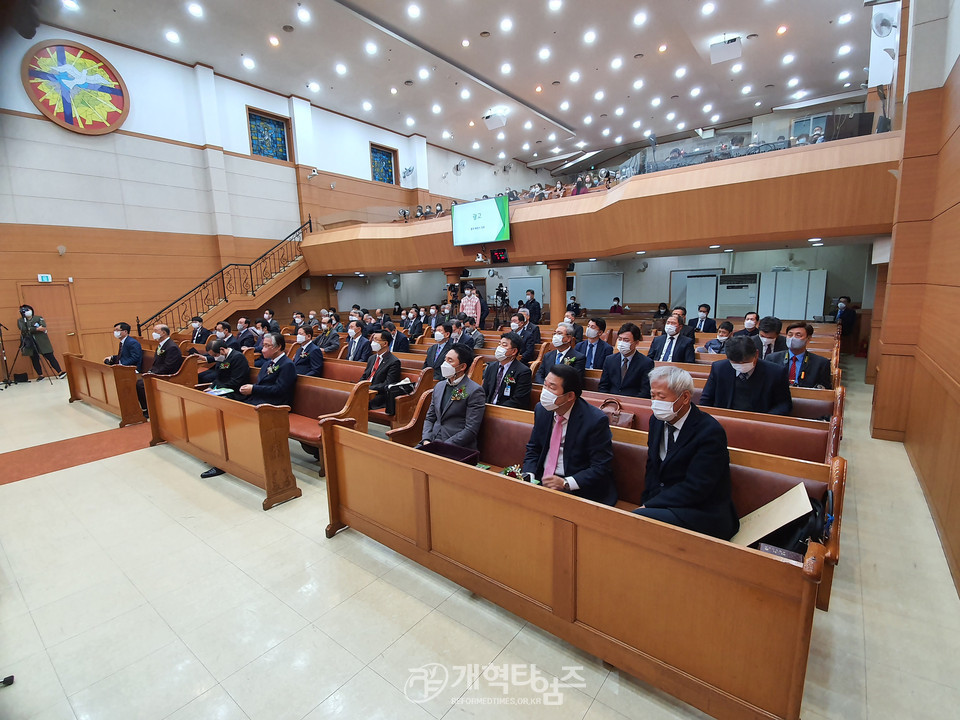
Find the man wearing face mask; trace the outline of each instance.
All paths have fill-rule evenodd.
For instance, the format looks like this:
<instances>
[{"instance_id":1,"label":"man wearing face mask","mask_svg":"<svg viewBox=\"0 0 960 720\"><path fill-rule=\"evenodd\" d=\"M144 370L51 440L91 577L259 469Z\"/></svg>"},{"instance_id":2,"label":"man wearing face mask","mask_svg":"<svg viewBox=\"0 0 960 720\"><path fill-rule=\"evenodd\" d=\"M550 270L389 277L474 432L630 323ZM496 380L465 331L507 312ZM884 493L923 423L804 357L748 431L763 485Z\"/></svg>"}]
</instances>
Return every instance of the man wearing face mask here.
<instances>
[{"instance_id":1,"label":"man wearing face mask","mask_svg":"<svg viewBox=\"0 0 960 720\"><path fill-rule=\"evenodd\" d=\"M480 301L475 288L472 284L468 284L465 288L465 293L460 302L460 312L466 315L474 318L478 318L481 312Z\"/></svg>"},{"instance_id":2,"label":"man wearing face mask","mask_svg":"<svg viewBox=\"0 0 960 720\"><path fill-rule=\"evenodd\" d=\"M541 384L555 365L563 364L574 368L580 376L582 385L585 372L585 357L574 349L574 330L571 324L563 322L558 325L552 338L552 344L555 349L547 353L536 373L535 382Z\"/></svg>"},{"instance_id":3,"label":"man wearing face mask","mask_svg":"<svg viewBox=\"0 0 960 720\"><path fill-rule=\"evenodd\" d=\"M390 333L391 337L391 342L388 349L393 353L398 352L410 352L409 339L403 333L399 332L394 323L388 320L384 325L384 329Z\"/></svg>"},{"instance_id":4,"label":"man wearing face mask","mask_svg":"<svg viewBox=\"0 0 960 720\"><path fill-rule=\"evenodd\" d=\"M694 328L695 332L710 333L715 333L717 330L716 320L709 317L710 309L710 305L706 304L701 304L698 308L698 317L690 320L688 324Z\"/></svg>"},{"instance_id":5,"label":"man wearing face mask","mask_svg":"<svg viewBox=\"0 0 960 720\"><path fill-rule=\"evenodd\" d=\"M535 298L535 292L531 289L526 290L526 300L524 306L525 309L529 311L529 322L534 325L538 325L541 319L542 312L540 303Z\"/></svg>"},{"instance_id":6,"label":"man wearing face mask","mask_svg":"<svg viewBox=\"0 0 960 720\"><path fill-rule=\"evenodd\" d=\"M739 530L739 522L731 495L730 463L725 432L716 419L698 409L692 402L694 383L689 373L677 367L664 366L651 370L650 377L653 416L649 420L648 449L642 506L633 512L639 515L725 540L730 538Z\"/></svg>"},{"instance_id":7,"label":"man wearing face mask","mask_svg":"<svg viewBox=\"0 0 960 720\"><path fill-rule=\"evenodd\" d=\"M457 318L449 320L449 324L452 326L451 341L452 343L462 342L462 339L464 331L464 326L462 320ZM472 342L466 343L472 347Z\"/></svg>"},{"instance_id":8,"label":"man wearing face mask","mask_svg":"<svg viewBox=\"0 0 960 720\"><path fill-rule=\"evenodd\" d=\"M370 336L371 353L361 380L371 380L370 390L378 393L368 404L371 409L386 408L387 415L393 415L395 411L395 395L391 395L388 386L399 381L401 376L401 363L389 350L393 337L388 330L381 330Z\"/></svg>"},{"instance_id":9,"label":"man wearing face mask","mask_svg":"<svg viewBox=\"0 0 960 720\"><path fill-rule=\"evenodd\" d=\"M311 327L318 328L320 324L320 321L315 310L309 310L308 313L308 317L307 322ZM324 315L326 315L326 311L324 311Z\"/></svg>"},{"instance_id":10,"label":"man wearing face mask","mask_svg":"<svg viewBox=\"0 0 960 720\"><path fill-rule=\"evenodd\" d=\"M759 320L759 315L755 312L748 312L744 318L744 329L738 331L734 333L734 336L743 336L754 337L758 335L759 331L757 328L757 324Z\"/></svg>"},{"instance_id":11,"label":"man wearing face mask","mask_svg":"<svg viewBox=\"0 0 960 720\"><path fill-rule=\"evenodd\" d=\"M664 321L664 334L654 338L646 355L656 362L696 363L696 354L693 341L680 333L681 328L679 315L672 315Z\"/></svg>"},{"instance_id":12,"label":"man wearing face mask","mask_svg":"<svg viewBox=\"0 0 960 720\"><path fill-rule=\"evenodd\" d=\"M280 333L280 327L278 323L274 318L274 313L272 309L264 310L263 318L268 324L268 332Z\"/></svg>"},{"instance_id":13,"label":"man wearing face mask","mask_svg":"<svg viewBox=\"0 0 960 720\"><path fill-rule=\"evenodd\" d=\"M405 327L408 332L408 338L414 340L423 334L423 326L422 321L418 313L415 309L411 309L408 313Z\"/></svg>"},{"instance_id":14,"label":"man wearing face mask","mask_svg":"<svg viewBox=\"0 0 960 720\"><path fill-rule=\"evenodd\" d=\"M299 328L305 324L304 314L298 311L293 314L293 324L292 326L295 332Z\"/></svg>"},{"instance_id":15,"label":"man wearing face mask","mask_svg":"<svg viewBox=\"0 0 960 720\"><path fill-rule=\"evenodd\" d=\"M428 323L432 331L437 328L438 324L442 324L441 318L439 316L439 306L435 304L431 304L429 309Z\"/></svg>"},{"instance_id":16,"label":"man wearing face mask","mask_svg":"<svg viewBox=\"0 0 960 720\"><path fill-rule=\"evenodd\" d=\"M599 392L645 398L651 397L648 374L654 367L654 361L636 351L637 345L642 338L641 329L632 323L625 323L619 329L617 343L618 353L610 355L605 361L598 388Z\"/></svg>"},{"instance_id":17,"label":"man wearing face mask","mask_svg":"<svg viewBox=\"0 0 960 720\"><path fill-rule=\"evenodd\" d=\"M523 472L532 474L546 487L608 505L615 505L618 499L613 474L612 436L607 415L581 398L582 388L579 374L571 367L558 365L545 377L538 405L534 408L535 420L523 462Z\"/></svg>"},{"instance_id":18,"label":"man wearing face mask","mask_svg":"<svg viewBox=\"0 0 960 720\"><path fill-rule=\"evenodd\" d=\"M262 318L258 318L254 323L253 330L257 337L257 342L254 348L255 352L261 354L261 356L254 361L254 365L258 368L262 366L265 361L262 356L262 349L263 339L268 331L269 333L269 323Z\"/></svg>"},{"instance_id":19,"label":"man wearing face mask","mask_svg":"<svg viewBox=\"0 0 960 720\"><path fill-rule=\"evenodd\" d=\"M47 360L52 370L61 378L67 375L61 368L53 352L52 344L47 333L47 326L43 317L35 315L33 307L25 304L20 307L20 317L17 322L21 337L21 351L23 355L29 357L37 374L37 381L43 380L43 373L40 361L41 356Z\"/></svg>"},{"instance_id":20,"label":"man wearing face mask","mask_svg":"<svg viewBox=\"0 0 960 720\"><path fill-rule=\"evenodd\" d=\"M203 327L203 319L199 316L193 316L191 323L192 332L191 343L205 345L212 333L211 331Z\"/></svg>"},{"instance_id":21,"label":"man wearing face mask","mask_svg":"<svg viewBox=\"0 0 960 720\"><path fill-rule=\"evenodd\" d=\"M606 331L606 321L602 318L590 318L584 331L585 339L576 346L575 350L585 356L585 369L602 369L605 361L613 352L613 348L599 337Z\"/></svg>"},{"instance_id":22,"label":"man wearing face mask","mask_svg":"<svg viewBox=\"0 0 960 720\"><path fill-rule=\"evenodd\" d=\"M338 333L332 329L329 315L321 316L320 324L313 328L315 346L320 348L326 356L332 355L334 356L338 353L340 346L340 337Z\"/></svg>"},{"instance_id":23,"label":"man wearing face mask","mask_svg":"<svg viewBox=\"0 0 960 720\"><path fill-rule=\"evenodd\" d=\"M465 376L475 357L473 349L463 344L454 344L447 351L440 365L441 381L432 390L432 396L424 423L421 444L438 441L452 444L467 449L476 450L478 437L486 406L486 400L482 387Z\"/></svg>"},{"instance_id":24,"label":"man wearing face mask","mask_svg":"<svg viewBox=\"0 0 960 720\"><path fill-rule=\"evenodd\" d=\"M230 323L224 321L216 323L215 339L223 340L225 345L235 350L242 350L239 341L232 335ZM195 348L191 347L188 351L189 355L199 354L208 362L214 362L212 351L205 354L198 352Z\"/></svg>"},{"instance_id":25,"label":"man wearing face mask","mask_svg":"<svg viewBox=\"0 0 960 720\"><path fill-rule=\"evenodd\" d=\"M677 317L679 324L678 334L688 338L695 344L696 339L696 332L693 326L687 325L686 318L686 308L679 305L674 307L671 314Z\"/></svg>"},{"instance_id":26,"label":"man wearing face mask","mask_svg":"<svg viewBox=\"0 0 960 720\"><path fill-rule=\"evenodd\" d=\"M583 340L583 327L576 323L576 314L570 310L566 310L564 316L564 322L568 323L573 327L574 333L574 340L576 344Z\"/></svg>"},{"instance_id":27,"label":"man wearing face mask","mask_svg":"<svg viewBox=\"0 0 960 720\"><path fill-rule=\"evenodd\" d=\"M771 316L766 316L760 320L757 326L758 331L758 335L753 337L753 341L760 354L760 359L767 360L773 352L781 352L786 350L786 341L780 334L782 323L778 318Z\"/></svg>"},{"instance_id":28,"label":"man wearing face mask","mask_svg":"<svg viewBox=\"0 0 960 720\"><path fill-rule=\"evenodd\" d=\"M313 328L303 324L297 331L297 342L299 346L294 357L294 364L298 375L304 375L318 378L323 377L323 364L324 360L323 351L313 342Z\"/></svg>"},{"instance_id":29,"label":"man wearing face mask","mask_svg":"<svg viewBox=\"0 0 960 720\"><path fill-rule=\"evenodd\" d=\"M114 337L119 341L118 354L104 358L104 364L114 365L134 366L139 373L142 368L142 349L140 343L129 335L131 327L127 322L119 322L114 325Z\"/></svg>"},{"instance_id":30,"label":"man wearing face mask","mask_svg":"<svg viewBox=\"0 0 960 720\"><path fill-rule=\"evenodd\" d=\"M792 409L792 402L787 377L787 368L759 359L759 353L751 337L735 336L725 342L726 359L712 363L709 376L701 394L699 405L770 414L789 415Z\"/></svg>"},{"instance_id":31,"label":"man wearing face mask","mask_svg":"<svg viewBox=\"0 0 960 720\"><path fill-rule=\"evenodd\" d=\"M828 359L807 351L806 346L813 333L813 326L803 322L788 325L786 335L787 350L771 354L768 358L769 362L787 367L788 381L792 386L812 388L832 389L831 363Z\"/></svg>"},{"instance_id":32,"label":"man wearing face mask","mask_svg":"<svg viewBox=\"0 0 960 720\"><path fill-rule=\"evenodd\" d=\"M837 304L836 322L841 324L841 336L847 336L852 334L857 314L855 310L850 306L852 302L850 296L839 296Z\"/></svg>"},{"instance_id":33,"label":"man wearing face mask","mask_svg":"<svg viewBox=\"0 0 960 720\"><path fill-rule=\"evenodd\" d=\"M241 350L248 347L253 347L257 344L258 338L246 317L240 317L237 321L237 334L236 338Z\"/></svg>"},{"instance_id":34,"label":"man wearing face mask","mask_svg":"<svg viewBox=\"0 0 960 720\"><path fill-rule=\"evenodd\" d=\"M462 342L471 346L476 350L484 347L485 339L483 334L478 331L476 325L476 319L472 316L467 316L464 321L464 332Z\"/></svg>"},{"instance_id":35,"label":"man wearing face mask","mask_svg":"<svg viewBox=\"0 0 960 720\"><path fill-rule=\"evenodd\" d=\"M529 329L526 317L523 313L519 312L511 317L510 327L511 331L519 336L522 344L518 360L528 365L536 358L539 350L539 344L536 340L536 335L534 331Z\"/></svg>"},{"instance_id":36,"label":"man wearing face mask","mask_svg":"<svg viewBox=\"0 0 960 720\"><path fill-rule=\"evenodd\" d=\"M519 360L519 355L522 344L521 338L514 332L502 333L495 355L496 362L487 363L483 376L483 387L488 403L528 410L529 404L532 378L530 369Z\"/></svg>"},{"instance_id":37,"label":"man wearing face mask","mask_svg":"<svg viewBox=\"0 0 960 720\"><path fill-rule=\"evenodd\" d=\"M180 368L183 360L181 352L177 344L170 339L170 330L168 326L161 324L157 324L153 327L152 338L159 343L154 354L154 361L148 372L153 375L166 376L175 374ZM147 408L143 377L137 379L136 389L140 405L146 418Z\"/></svg>"},{"instance_id":38,"label":"man wearing face mask","mask_svg":"<svg viewBox=\"0 0 960 720\"><path fill-rule=\"evenodd\" d=\"M439 381L443 379L442 370L443 365L448 352L452 346L451 335L453 330L452 325L448 323L444 323L437 326L434 332L434 343L428 350L423 366L425 368L433 368L434 381Z\"/></svg>"},{"instance_id":39,"label":"man wearing face mask","mask_svg":"<svg viewBox=\"0 0 960 720\"><path fill-rule=\"evenodd\" d=\"M210 348L214 363L213 367L201 373L198 378L200 383L211 383L211 389L228 389L233 392L227 395L232 399L240 400L239 391L240 387L249 382L250 372L250 365L243 353L227 346L223 340L218 339L211 342Z\"/></svg>"},{"instance_id":40,"label":"man wearing face mask","mask_svg":"<svg viewBox=\"0 0 960 720\"><path fill-rule=\"evenodd\" d=\"M348 323L347 332L349 338L346 359L353 361L366 362L371 352L370 344L368 340L363 336L362 331L363 326L361 320L352 320Z\"/></svg>"},{"instance_id":41,"label":"man wearing face mask","mask_svg":"<svg viewBox=\"0 0 960 720\"><path fill-rule=\"evenodd\" d=\"M733 325L728 321L723 321L719 326L717 332L717 337L707 341L703 347L698 349L698 352L703 352L713 354L719 354L723 352L725 343L732 334L733 330Z\"/></svg>"}]
</instances>

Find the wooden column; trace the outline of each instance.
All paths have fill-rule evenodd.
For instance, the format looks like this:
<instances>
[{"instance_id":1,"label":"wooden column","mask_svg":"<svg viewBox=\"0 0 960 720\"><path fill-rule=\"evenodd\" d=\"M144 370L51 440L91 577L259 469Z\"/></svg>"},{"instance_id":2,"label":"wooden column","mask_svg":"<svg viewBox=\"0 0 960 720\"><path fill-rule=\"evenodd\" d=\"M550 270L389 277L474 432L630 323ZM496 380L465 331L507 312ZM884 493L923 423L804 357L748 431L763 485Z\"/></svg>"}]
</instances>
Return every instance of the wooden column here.
<instances>
[{"instance_id":1,"label":"wooden column","mask_svg":"<svg viewBox=\"0 0 960 720\"><path fill-rule=\"evenodd\" d=\"M459 283L460 279L460 274L464 268L458 267L456 268L442 268L446 278L446 283L449 289L449 285ZM451 294L448 288L446 295L447 301L451 301Z\"/></svg>"},{"instance_id":2,"label":"wooden column","mask_svg":"<svg viewBox=\"0 0 960 720\"><path fill-rule=\"evenodd\" d=\"M880 354L880 347L881 325L883 315L889 263L884 263L877 266L877 280L873 311L871 315L869 333L867 363L865 374L865 382L871 385L875 383Z\"/></svg>"},{"instance_id":3,"label":"wooden column","mask_svg":"<svg viewBox=\"0 0 960 720\"><path fill-rule=\"evenodd\" d=\"M547 263L550 273L550 320L553 325L561 321L566 305L566 282L567 270L570 260L560 260L558 261L551 261Z\"/></svg>"}]
</instances>

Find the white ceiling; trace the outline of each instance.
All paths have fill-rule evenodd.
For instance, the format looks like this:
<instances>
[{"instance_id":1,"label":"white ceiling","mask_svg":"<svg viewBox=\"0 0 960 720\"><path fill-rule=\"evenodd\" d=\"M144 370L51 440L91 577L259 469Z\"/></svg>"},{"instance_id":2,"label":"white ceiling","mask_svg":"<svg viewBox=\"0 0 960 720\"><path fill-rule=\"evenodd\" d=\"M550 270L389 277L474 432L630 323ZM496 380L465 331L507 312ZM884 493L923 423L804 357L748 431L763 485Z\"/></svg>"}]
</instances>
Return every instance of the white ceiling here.
<instances>
[{"instance_id":1,"label":"white ceiling","mask_svg":"<svg viewBox=\"0 0 960 720\"><path fill-rule=\"evenodd\" d=\"M199 0L204 16L194 18L183 0L77 0L78 10L66 10L59 0L43 0L41 21L142 49L189 64L204 63L225 75L286 95L304 96L316 105L405 134L419 133L433 144L495 163L502 156L528 162L577 151L581 141L585 152L637 143L649 128L661 139L692 134L693 128L729 124L796 101L793 93L804 90L808 99L845 92L839 72L849 71L850 91L866 81L871 11L858 0L714 0L712 14L703 14L704 0L418 0L267 0ZM744 38L742 59L711 65L708 45L724 35ZM496 104L510 109L503 141L484 127L481 116ZM309 22L297 19L298 6L310 10ZM252 57L257 65L250 71L241 64L244 57ZM180 36L176 45L164 37L171 29ZM411 3L419 6L419 18L407 13ZM583 39L588 29L597 35L591 44ZM646 14L643 25L633 22L638 13ZM510 30L500 28L505 17L512 21ZM620 69L611 68L613 58L622 58ZM837 54L842 45L851 46L848 55ZM837 22L844 13L852 15L847 24ZM342 77L335 69L340 62L347 67ZM367 54L367 43L376 45L376 54ZM276 48L268 42L271 34L280 40ZM508 75L500 71L504 62L512 66ZM743 63L741 73L732 72L735 62ZM545 61L539 57L544 47L551 53ZM307 88L309 82L320 84L316 93ZM569 78L574 70L581 75L577 83Z\"/></svg>"}]
</instances>

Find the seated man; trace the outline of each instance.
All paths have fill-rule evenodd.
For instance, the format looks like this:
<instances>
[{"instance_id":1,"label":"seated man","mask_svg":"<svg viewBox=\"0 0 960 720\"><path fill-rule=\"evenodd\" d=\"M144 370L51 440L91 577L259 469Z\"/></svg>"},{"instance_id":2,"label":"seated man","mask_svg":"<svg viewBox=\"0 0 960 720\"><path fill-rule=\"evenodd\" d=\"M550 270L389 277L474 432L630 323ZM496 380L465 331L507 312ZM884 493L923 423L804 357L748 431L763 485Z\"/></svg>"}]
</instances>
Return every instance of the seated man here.
<instances>
[{"instance_id":1,"label":"seated man","mask_svg":"<svg viewBox=\"0 0 960 720\"><path fill-rule=\"evenodd\" d=\"M323 364L324 358L323 351L313 343L313 328L303 322L297 331L297 342L300 346L294 357L294 362L297 374L319 378L323 376Z\"/></svg>"},{"instance_id":2,"label":"seated man","mask_svg":"<svg viewBox=\"0 0 960 720\"><path fill-rule=\"evenodd\" d=\"M530 328L526 315L519 311L511 317L510 329L521 338L522 345L519 358L524 364L529 365L537 356L540 344L538 327Z\"/></svg>"},{"instance_id":3,"label":"seated man","mask_svg":"<svg viewBox=\"0 0 960 720\"><path fill-rule=\"evenodd\" d=\"M544 486L608 505L616 505L617 491L613 476L613 459L612 436L607 415L581 398L582 388L579 374L573 368L558 364L545 378L539 402L535 409L535 421L527 447L522 468L524 473L532 473Z\"/></svg>"},{"instance_id":4,"label":"seated man","mask_svg":"<svg viewBox=\"0 0 960 720\"><path fill-rule=\"evenodd\" d=\"M588 322L584 333L585 339L576 345L576 351L585 355L585 369L602 369L606 358L613 353L613 348L599 337L606 331L606 321L602 318L591 318Z\"/></svg>"},{"instance_id":5,"label":"seated man","mask_svg":"<svg viewBox=\"0 0 960 720\"><path fill-rule=\"evenodd\" d=\"M161 324L156 324L153 329L152 338L159 342L154 355L154 362L147 372L155 375L164 376L173 375L180 369L183 360L181 352L177 344L170 339L170 330L168 326ZM138 378L136 388L139 401L146 417L147 409L144 384L143 378Z\"/></svg>"},{"instance_id":6,"label":"seated man","mask_svg":"<svg viewBox=\"0 0 960 720\"><path fill-rule=\"evenodd\" d=\"M214 363L213 367L201 373L198 378L200 383L211 383L211 389L228 389L233 391L227 395L232 399L240 400L239 391L241 386L249 382L250 372L249 362L242 352L231 348L221 339L217 339L211 342L210 348Z\"/></svg>"},{"instance_id":7,"label":"seated man","mask_svg":"<svg viewBox=\"0 0 960 720\"><path fill-rule=\"evenodd\" d=\"M613 314L623 314L624 312L623 308L620 303L620 297L613 297L613 304L610 309L609 312Z\"/></svg>"},{"instance_id":8,"label":"seated man","mask_svg":"<svg viewBox=\"0 0 960 720\"><path fill-rule=\"evenodd\" d=\"M752 338L755 345L760 353L760 359L768 359L771 354L775 352L782 352L786 350L786 341L780 334L782 327L782 321L778 318L771 316L766 316L760 320L757 327L759 333Z\"/></svg>"},{"instance_id":9,"label":"seated man","mask_svg":"<svg viewBox=\"0 0 960 720\"><path fill-rule=\"evenodd\" d=\"M507 332L502 334L495 352L496 362L488 363L483 373L483 388L488 403L527 410L529 405L532 380L530 369L519 360L519 353L523 342L515 332Z\"/></svg>"},{"instance_id":10,"label":"seated man","mask_svg":"<svg viewBox=\"0 0 960 720\"><path fill-rule=\"evenodd\" d=\"M369 341L363 335L363 324L361 320L354 319L349 322L347 328L347 332L349 339L347 344L348 348L345 359L353 361L366 362L371 352Z\"/></svg>"},{"instance_id":11,"label":"seated man","mask_svg":"<svg viewBox=\"0 0 960 720\"><path fill-rule=\"evenodd\" d=\"M237 334L236 338L241 350L248 347L255 347L258 341L258 337L251 325L246 317L239 317L237 323Z\"/></svg>"},{"instance_id":12,"label":"seated man","mask_svg":"<svg viewBox=\"0 0 960 720\"><path fill-rule=\"evenodd\" d=\"M759 315L755 312L748 312L744 317L744 329L738 331L734 333L734 336L746 336L753 337L759 334L759 331L756 326L759 320Z\"/></svg>"},{"instance_id":13,"label":"seated man","mask_svg":"<svg viewBox=\"0 0 960 720\"><path fill-rule=\"evenodd\" d=\"M442 365L445 363L447 353L454 343L452 342L451 337L453 329L451 323L442 323L437 325L434 334L434 343L428 350L423 365L424 368L432 368L434 380L438 382L443 379L441 372Z\"/></svg>"},{"instance_id":14,"label":"seated man","mask_svg":"<svg viewBox=\"0 0 960 720\"><path fill-rule=\"evenodd\" d=\"M194 316L191 321L191 327L192 331L191 340L192 343L205 345L211 334L211 331L203 327L203 319L199 316Z\"/></svg>"},{"instance_id":15,"label":"seated man","mask_svg":"<svg viewBox=\"0 0 960 720\"><path fill-rule=\"evenodd\" d=\"M726 340L733 334L733 324L728 321L722 321L717 330L717 337L709 340L705 344L702 348L698 348L697 352L703 352L713 354L719 354L723 352L724 347Z\"/></svg>"},{"instance_id":16,"label":"seated man","mask_svg":"<svg viewBox=\"0 0 960 720\"><path fill-rule=\"evenodd\" d=\"M390 352L410 352L410 348L409 339L403 333L398 331L395 324L391 321L387 321L384 325L384 329L390 333L391 337L391 343L389 348Z\"/></svg>"},{"instance_id":17,"label":"seated man","mask_svg":"<svg viewBox=\"0 0 960 720\"><path fill-rule=\"evenodd\" d=\"M677 317L679 325L679 330L678 334L688 338L692 342L696 343L696 331L693 326L687 325L686 316L687 312L684 306L678 305L673 308L672 315Z\"/></svg>"},{"instance_id":18,"label":"seated man","mask_svg":"<svg viewBox=\"0 0 960 720\"><path fill-rule=\"evenodd\" d=\"M552 343L555 349L546 354L536 373L535 382L542 383L554 366L559 364L563 364L573 367L580 375L582 385L585 372L585 357L574 350L574 328L570 323L562 322L557 327L552 339Z\"/></svg>"},{"instance_id":19,"label":"seated man","mask_svg":"<svg viewBox=\"0 0 960 720\"><path fill-rule=\"evenodd\" d=\"M239 341L232 335L230 322L220 321L216 325L215 339L219 339L223 340L225 345L233 349L242 351ZM212 351L205 353L198 352L195 348L191 347L188 351L188 355L193 355L198 354L209 363L214 362Z\"/></svg>"},{"instance_id":20,"label":"seated man","mask_svg":"<svg viewBox=\"0 0 960 720\"><path fill-rule=\"evenodd\" d=\"M692 402L693 379L686 370L664 365L650 372L653 417L649 421L648 450L642 506L633 512L640 515L725 540L729 539L739 530L739 521L731 496L730 460L725 432L717 419L699 410Z\"/></svg>"},{"instance_id":21,"label":"seated man","mask_svg":"<svg viewBox=\"0 0 960 720\"><path fill-rule=\"evenodd\" d=\"M711 308L709 304L701 304L698 308L698 318L690 320L688 324L694 327L696 332L709 333L713 333L717 331L717 325L716 320L709 317Z\"/></svg>"},{"instance_id":22,"label":"seated man","mask_svg":"<svg viewBox=\"0 0 960 720\"><path fill-rule=\"evenodd\" d=\"M293 314L293 322L292 327L295 333L301 326L305 325L305 318L303 313L299 311L295 311Z\"/></svg>"},{"instance_id":23,"label":"seated man","mask_svg":"<svg viewBox=\"0 0 960 720\"><path fill-rule=\"evenodd\" d=\"M254 331L257 336L257 342L254 347L255 352L261 354L261 357L255 359L254 366L261 367L266 361L262 354L262 349L263 339L269 331L269 322L262 318L258 318L254 324Z\"/></svg>"},{"instance_id":24,"label":"seated man","mask_svg":"<svg viewBox=\"0 0 960 720\"><path fill-rule=\"evenodd\" d=\"M771 414L788 415L792 409L792 400L787 379L787 368L759 359L759 353L751 337L735 336L725 342L726 359L712 363L709 376L701 394L700 405Z\"/></svg>"},{"instance_id":25,"label":"seated man","mask_svg":"<svg viewBox=\"0 0 960 720\"><path fill-rule=\"evenodd\" d=\"M308 310L308 316L307 323L316 329L320 327L320 321L317 314L317 311L313 310ZM326 311L324 311L324 315L327 315Z\"/></svg>"},{"instance_id":26,"label":"seated man","mask_svg":"<svg viewBox=\"0 0 960 720\"><path fill-rule=\"evenodd\" d=\"M678 315L672 315L664 320L664 334L654 338L646 355L656 362L696 363L696 355L693 340L681 334L680 319Z\"/></svg>"},{"instance_id":27,"label":"seated man","mask_svg":"<svg viewBox=\"0 0 960 720\"><path fill-rule=\"evenodd\" d=\"M368 403L371 409L386 408L387 415L393 415L395 410L394 403L395 395L389 396L388 386L399 381L401 377L401 363L392 353L389 348L393 338L388 330L382 330L372 334L370 338L371 353L361 380L371 380L370 389L378 394Z\"/></svg>"},{"instance_id":28,"label":"seated man","mask_svg":"<svg viewBox=\"0 0 960 720\"><path fill-rule=\"evenodd\" d=\"M610 355L605 361L598 388L599 392L645 398L651 397L648 374L654 367L654 361L635 351L637 345L642 338L641 329L629 321L621 326L618 335L617 345L618 353Z\"/></svg>"},{"instance_id":29,"label":"seated man","mask_svg":"<svg viewBox=\"0 0 960 720\"><path fill-rule=\"evenodd\" d=\"M564 321L573 326L574 332L575 343L580 343L583 339L583 327L576 323L576 314L571 310L567 310L564 315Z\"/></svg>"},{"instance_id":30,"label":"seated man","mask_svg":"<svg viewBox=\"0 0 960 720\"><path fill-rule=\"evenodd\" d=\"M829 359L807 351L806 346L813 333L813 326L801 321L788 326L786 335L787 351L775 352L768 356L768 362L787 367L788 381L791 386L814 388L832 389L831 363Z\"/></svg>"},{"instance_id":31,"label":"seated man","mask_svg":"<svg viewBox=\"0 0 960 720\"><path fill-rule=\"evenodd\" d=\"M335 356L339 352L340 344L340 335L333 329L332 320L329 315L322 315L319 322L314 328L314 345L320 348L326 356Z\"/></svg>"},{"instance_id":32,"label":"seated man","mask_svg":"<svg viewBox=\"0 0 960 720\"><path fill-rule=\"evenodd\" d=\"M568 311L573 312L575 318L579 317L581 312L581 306L576 300L576 296L571 296L569 301L565 309Z\"/></svg>"},{"instance_id":33,"label":"seated man","mask_svg":"<svg viewBox=\"0 0 960 720\"><path fill-rule=\"evenodd\" d=\"M433 389L433 393L424 423L421 445L436 441L441 441L476 451L479 432L486 406L485 396L482 387L468 378L466 374L475 357L473 349L462 343L451 345L439 367L443 382L439 382Z\"/></svg>"},{"instance_id":34,"label":"seated man","mask_svg":"<svg viewBox=\"0 0 960 720\"><path fill-rule=\"evenodd\" d=\"M119 340L118 354L104 358L104 364L112 365L134 366L139 373L142 368L142 348L139 342L129 335L131 327L127 322L119 322L114 325L114 337Z\"/></svg>"},{"instance_id":35,"label":"seated man","mask_svg":"<svg viewBox=\"0 0 960 720\"><path fill-rule=\"evenodd\" d=\"M268 326L267 331L270 332L279 333L281 329L278 322L274 319L274 311L271 309L265 309L263 315L263 319L267 322Z\"/></svg>"},{"instance_id":36,"label":"seated man","mask_svg":"<svg viewBox=\"0 0 960 720\"><path fill-rule=\"evenodd\" d=\"M477 322L475 317L468 315L464 321L464 333L461 342L472 346L475 350L483 348L485 340L484 336L477 328Z\"/></svg>"}]
</instances>

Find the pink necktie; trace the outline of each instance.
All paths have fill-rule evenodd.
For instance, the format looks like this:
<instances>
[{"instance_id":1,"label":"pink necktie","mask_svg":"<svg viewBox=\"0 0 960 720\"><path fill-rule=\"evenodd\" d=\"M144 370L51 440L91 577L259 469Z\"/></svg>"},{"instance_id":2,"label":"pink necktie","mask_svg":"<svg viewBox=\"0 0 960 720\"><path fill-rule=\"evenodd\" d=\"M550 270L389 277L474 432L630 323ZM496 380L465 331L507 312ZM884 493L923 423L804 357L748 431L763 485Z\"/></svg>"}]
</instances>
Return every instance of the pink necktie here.
<instances>
[{"instance_id":1,"label":"pink necktie","mask_svg":"<svg viewBox=\"0 0 960 720\"><path fill-rule=\"evenodd\" d=\"M555 421L550 441L550 445L544 467L543 477L547 477L555 475L558 463L562 438L564 420L563 416L557 415Z\"/></svg>"}]
</instances>

